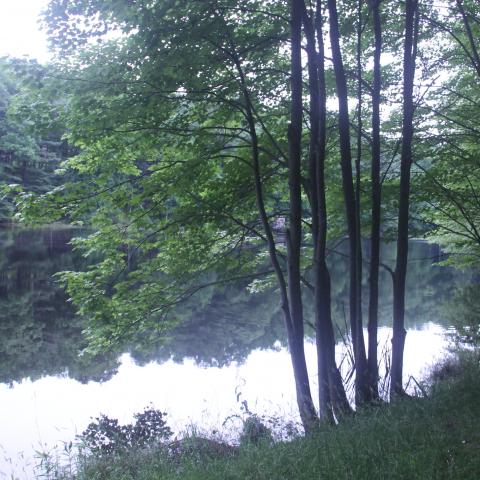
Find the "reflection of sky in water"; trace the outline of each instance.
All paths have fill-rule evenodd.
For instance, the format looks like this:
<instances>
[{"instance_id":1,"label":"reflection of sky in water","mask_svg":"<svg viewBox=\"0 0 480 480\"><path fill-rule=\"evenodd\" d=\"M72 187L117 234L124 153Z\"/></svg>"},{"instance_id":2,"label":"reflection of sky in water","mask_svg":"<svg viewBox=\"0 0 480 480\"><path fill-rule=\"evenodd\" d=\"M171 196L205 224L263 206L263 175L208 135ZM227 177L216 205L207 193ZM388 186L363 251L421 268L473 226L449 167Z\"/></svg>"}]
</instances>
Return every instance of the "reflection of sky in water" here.
<instances>
[{"instance_id":1,"label":"reflection of sky in water","mask_svg":"<svg viewBox=\"0 0 480 480\"><path fill-rule=\"evenodd\" d=\"M9 457L17 465L32 463L31 454L43 444L47 449L62 442L71 440L86 427L91 418L103 413L118 419L122 422L130 422L133 414L141 411L149 404L168 413L168 421L176 432L180 432L190 425L196 425L202 430L219 429L227 416L240 413L240 405L237 400L237 393L241 393L240 400L246 400L250 409L256 413L292 418L296 413L293 378L289 355L285 348L277 351L254 350L243 365L234 364L221 368L201 368L188 359L182 365L169 361L162 364L150 363L142 367L136 366L128 355L124 355L118 373L109 381L102 384L91 382L83 384L71 379L59 377L46 377L35 382L25 381L10 388L4 384L0 385L0 452L0 471L7 475L12 468L2 457ZM442 334L442 327L428 323L422 330L409 330L407 337L405 355L405 381L411 375L421 378L425 371L445 350L447 343ZM306 352L314 395L316 395L316 365L315 344L306 343ZM384 327L379 330L379 352L390 337L391 330ZM14 469L21 480L31 478L18 466ZM19 452L24 452L26 459L18 459Z\"/></svg>"}]
</instances>

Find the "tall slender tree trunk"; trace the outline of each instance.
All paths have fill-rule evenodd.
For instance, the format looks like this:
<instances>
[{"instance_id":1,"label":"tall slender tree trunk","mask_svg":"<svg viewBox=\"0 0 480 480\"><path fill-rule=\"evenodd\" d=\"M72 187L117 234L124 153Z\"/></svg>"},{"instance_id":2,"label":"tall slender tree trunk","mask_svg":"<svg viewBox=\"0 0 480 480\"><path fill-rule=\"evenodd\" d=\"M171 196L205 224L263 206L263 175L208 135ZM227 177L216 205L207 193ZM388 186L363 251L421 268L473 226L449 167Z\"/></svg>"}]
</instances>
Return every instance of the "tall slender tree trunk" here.
<instances>
[{"instance_id":1,"label":"tall slender tree trunk","mask_svg":"<svg viewBox=\"0 0 480 480\"><path fill-rule=\"evenodd\" d=\"M356 201L352 170L352 157L350 145L350 125L348 107L348 95L346 79L340 47L340 36L336 0L328 0L328 4L330 23L330 37L338 100L339 104L339 128L342 180L349 240L350 272L350 323L352 335L356 371L355 386L356 404L360 405L369 399L369 393L367 369L367 361L363 333L360 304L361 304L359 282L358 262L361 258L360 239L360 232L358 226Z\"/></svg>"},{"instance_id":2,"label":"tall slender tree trunk","mask_svg":"<svg viewBox=\"0 0 480 480\"><path fill-rule=\"evenodd\" d=\"M362 135L363 125L362 116L363 94L362 41L363 17L362 13L363 0L358 0L357 13L357 50L356 54L357 66L357 144L357 148L355 162L355 210L356 232L357 230L355 255L356 261L356 295L358 324L363 340L362 286L363 260L361 230L361 173L362 151ZM372 394L370 389L364 393L362 401L371 401ZM368 359L365 365L365 373L366 377L365 382L371 383L368 373Z\"/></svg>"},{"instance_id":3,"label":"tall slender tree trunk","mask_svg":"<svg viewBox=\"0 0 480 480\"><path fill-rule=\"evenodd\" d=\"M326 261L327 233L328 222L326 200L325 166L326 156L326 127L327 123L326 106L325 51L323 33L323 19L322 14L323 4L322 0L317 0L315 22L318 45L318 53L317 62L320 111L319 109L319 125L318 160L316 173L318 216L318 242L317 246L318 270L318 294L316 300L316 308L319 327L323 334L324 341L322 344L325 354L332 406L337 418L352 411L347 398L341 375L336 363L335 352L335 337L331 312L331 280Z\"/></svg>"},{"instance_id":4,"label":"tall slender tree trunk","mask_svg":"<svg viewBox=\"0 0 480 480\"><path fill-rule=\"evenodd\" d=\"M414 113L413 92L418 24L418 0L406 0L404 53L403 66L404 71L403 82L403 115L400 183L398 223L396 265L393 286L393 326L392 347L391 396L403 394L403 359L406 331L404 326L405 304L405 288L407 268L408 252L409 217L410 177L412 160L413 120Z\"/></svg>"},{"instance_id":5,"label":"tall slender tree trunk","mask_svg":"<svg viewBox=\"0 0 480 480\"><path fill-rule=\"evenodd\" d=\"M368 367L370 386L374 398L378 398L379 394L378 389L378 311L380 248L381 202L381 191L380 168L381 159L380 142L380 106L381 84L381 66L382 32L380 12L380 0L371 0L371 6L373 21L375 43L374 52L374 73L372 97L372 150L371 173L371 233L369 281L369 308L368 331Z\"/></svg>"},{"instance_id":6,"label":"tall slender tree trunk","mask_svg":"<svg viewBox=\"0 0 480 480\"><path fill-rule=\"evenodd\" d=\"M250 94L240 59L235 51L230 54L239 76L245 107L245 114L247 119L252 149L252 168L257 206L266 239L270 260L276 276L280 292L281 302L295 382L297 403L303 427L306 433L313 431L318 426L318 418L312 398L308 373L305 357L304 346L303 314L302 310L301 296L294 298L294 306L293 310L289 295L291 290L290 281L290 268L293 262L291 258L292 249L290 246L288 251L289 285L287 285L282 267L280 263L275 241L265 205L260 160L260 150L255 121L254 111ZM299 264L299 250L297 255L298 275L298 290L300 289Z\"/></svg>"},{"instance_id":7,"label":"tall slender tree trunk","mask_svg":"<svg viewBox=\"0 0 480 480\"><path fill-rule=\"evenodd\" d=\"M326 262L326 250L327 216L325 194L325 180L324 176L326 149L326 99L323 38L321 11L321 0L317 4L316 23L319 36L319 53L317 53L314 24L307 11L305 4L303 4L303 21L307 44L308 71L310 106L310 136L309 159L309 174L311 185L310 201L312 214L312 233L314 245L313 273L314 279L314 297L318 374L320 415L321 420L333 420L333 411L340 415L350 410L340 374L337 367L335 357L335 341L331 313L330 275Z\"/></svg>"},{"instance_id":8,"label":"tall slender tree trunk","mask_svg":"<svg viewBox=\"0 0 480 480\"><path fill-rule=\"evenodd\" d=\"M281 303L287 335L294 376L298 409L305 432L309 432L316 428L318 419L312 398L304 350L303 317L299 318L292 316L289 299L287 284L277 254L275 242L264 204L260 167L258 140L251 108L247 106L253 153L253 166L257 204L268 245L270 260L275 272L280 291ZM297 325L300 319L302 321L301 326Z\"/></svg>"},{"instance_id":9,"label":"tall slender tree trunk","mask_svg":"<svg viewBox=\"0 0 480 480\"><path fill-rule=\"evenodd\" d=\"M292 0L291 7L291 115L288 133L289 149L289 196L290 204L289 227L287 231L287 254L288 292L293 333L291 341L291 347L296 354L302 354L303 359L304 326L303 309L301 291L301 273L300 258L302 237L301 158L302 123L303 119L301 39L302 39L302 20L303 0Z\"/></svg>"}]
</instances>

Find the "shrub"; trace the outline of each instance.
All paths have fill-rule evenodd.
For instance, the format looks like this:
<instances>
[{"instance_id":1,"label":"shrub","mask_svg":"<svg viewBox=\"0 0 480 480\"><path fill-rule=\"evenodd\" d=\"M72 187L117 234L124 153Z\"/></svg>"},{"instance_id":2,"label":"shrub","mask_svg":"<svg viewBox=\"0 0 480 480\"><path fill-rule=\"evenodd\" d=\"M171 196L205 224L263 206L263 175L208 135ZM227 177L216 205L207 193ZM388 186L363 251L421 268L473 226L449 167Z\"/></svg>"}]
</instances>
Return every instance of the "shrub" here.
<instances>
[{"instance_id":1,"label":"shrub","mask_svg":"<svg viewBox=\"0 0 480 480\"><path fill-rule=\"evenodd\" d=\"M260 417L256 415L252 414L243 421L243 425L242 432L240 436L240 443L243 445L249 445L247 444L257 445L261 443L273 443L273 437L271 429L267 427Z\"/></svg>"},{"instance_id":2,"label":"shrub","mask_svg":"<svg viewBox=\"0 0 480 480\"><path fill-rule=\"evenodd\" d=\"M151 408L146 408L143 412L134 415L135 420L134 424L120 425L116 419L112 419L105 415L102 415L89 424L86 429L78 438L86 449L87 448L93 455L99 456L110 455L126 449L135 448L141 448L154 443L168 440L172 436L172 432L166 423L165 418L166 414L158 410Z\"/></svg>"}]
</instances>

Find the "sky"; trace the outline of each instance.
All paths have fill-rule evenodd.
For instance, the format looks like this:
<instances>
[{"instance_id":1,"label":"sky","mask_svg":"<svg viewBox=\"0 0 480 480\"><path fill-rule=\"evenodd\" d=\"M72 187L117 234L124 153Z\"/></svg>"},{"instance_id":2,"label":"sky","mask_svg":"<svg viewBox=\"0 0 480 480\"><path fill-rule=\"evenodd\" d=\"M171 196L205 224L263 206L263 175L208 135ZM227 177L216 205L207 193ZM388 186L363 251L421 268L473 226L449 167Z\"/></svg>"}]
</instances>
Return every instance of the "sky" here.
<instances>
[{"instance_id":1,"label":"sky","mask_svg":"<svg viewBox=\"0 0 480 480\"><path fill-rule=\"evenodd\" d=\"M48 3L48 0L0 0L0 56L10 55L16 57L22 57L26 55L43 63L49 60L46 37L45 33L40 31L40 27L38 22L40 13Z\"/></svg>"}]
</instances>

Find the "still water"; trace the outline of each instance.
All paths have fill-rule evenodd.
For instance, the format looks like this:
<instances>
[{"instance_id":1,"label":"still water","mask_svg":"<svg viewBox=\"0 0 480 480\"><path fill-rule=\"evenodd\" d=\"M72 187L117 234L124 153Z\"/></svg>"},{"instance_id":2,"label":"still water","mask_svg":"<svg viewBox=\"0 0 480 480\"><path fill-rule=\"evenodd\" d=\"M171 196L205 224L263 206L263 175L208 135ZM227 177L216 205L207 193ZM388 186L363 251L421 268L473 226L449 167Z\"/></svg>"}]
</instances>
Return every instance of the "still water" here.
<instances>
[{"instance_id":1,"label":"still water","mask_svg":"<svg viewBox=\"0 0 480 480\"><path fill-rule=\"evenodd\" d=\"M235 428L235 416L224 424L226 418L241 413L241 402L246 401L252 412L290 419L297 418L290 359L286 349L277 297L271 291L251 296L243 286L226 287L203 301L204 308L198 310L173 332L169 340L160 344L133 348L126 346L123 355L112 353L92 358L78 355L85 345L81 335L82 325L51 275L58 271L82 267L83 260L69 249L68 242L74 232L59 229L36 231L0 231L0 420L0 478L32 479L35 451L48 451L73 439L95 417L102 413L126 423L131 421L134 414L151 405L168 413L168 423L177 434L194 427L197 431L218 429L228 436ZM471 276L446 267L432 266L439 253L436 248L419 243L412 246L407 307L408 332L405 355L406 380L411 375L420 379L432 363L445 354L448 342L444 335L449 320L441 315L454 285L471 282ZM346 296L346 264L341 258L331 260L335 316L342 325ZM386 273L382 285L380 348L389 344L390 282ZM307 339L306 352L314 390L316 369L315 345ZM391 252L386 247L383 261L389 262ZM343 346L339 343L337 355L343 357Z\"/></svg>"}]
</instances>

